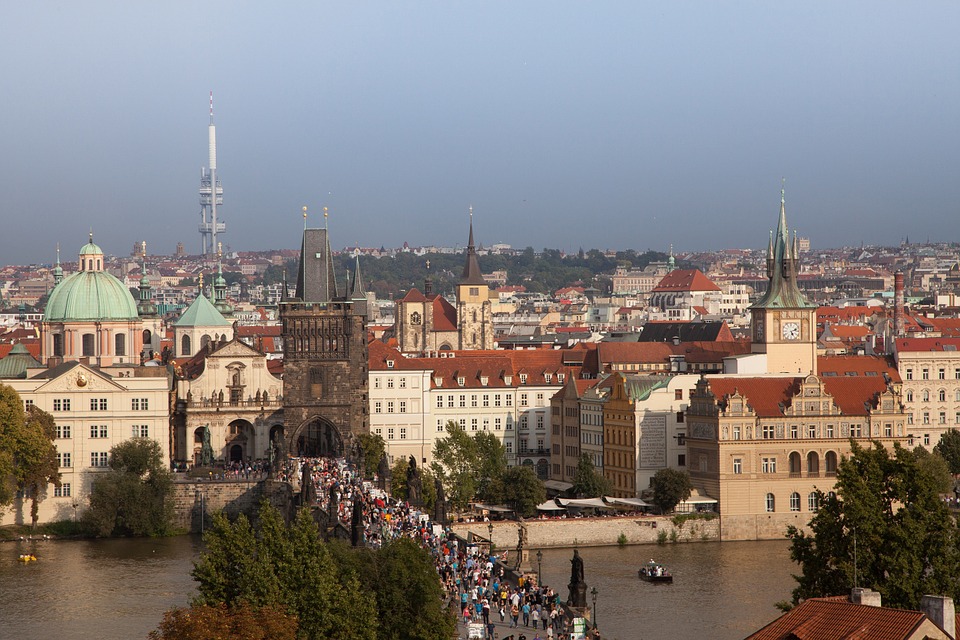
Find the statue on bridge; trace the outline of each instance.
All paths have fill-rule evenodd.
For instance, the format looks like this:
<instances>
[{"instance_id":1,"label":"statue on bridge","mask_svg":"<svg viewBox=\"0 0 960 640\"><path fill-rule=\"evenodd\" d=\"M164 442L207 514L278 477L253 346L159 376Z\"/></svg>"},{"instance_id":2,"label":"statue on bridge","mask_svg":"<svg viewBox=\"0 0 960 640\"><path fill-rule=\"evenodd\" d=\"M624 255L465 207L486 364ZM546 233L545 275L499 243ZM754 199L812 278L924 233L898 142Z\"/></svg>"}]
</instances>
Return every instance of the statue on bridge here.
<instances>
[{"instance_id":1,"label":"statue on bridge","mask_svg":"<svg viewBox=\"0 0 960 640\"><path fill-rule=\"evenodd\" d=\"M300 501L301 506L310 507L316 505L317 495L316 486L314 486L310 465L304 461L302 468L301 474Z\"/></svg>"},{"instance_id":2,"label":"statue on bridge","mask_svg":"<svg viewBox=\"0 0 960 640\"><path fill-rule=\"evenodd\" d=\"M378 488L382 491L389 492L390 488L391 472L386 452L384 452L379 462L378 469Z\"/></svg>"},{"instance_id":3,"label":"statue on bridge","mask_svg":"<svg viewBox=\"0 0 960 640\"><path fill-rule=\"evenodd\" d=\"M573 557L571 560L571 579L568 585L569 589L569 596L567 602L568 606L582 608L586 608L586 602L587 586L584 579L584 568L583 561L579 553L575 548Z\"/></svg>"},{"instance_id":4,"label":"statue on bridge","mask_svg":"<svg viewBox=\"0 0 960 640\"><path fill-rule=\"evenodd\" d=\"M445 526L447 522L447 503L442 483L439 477L435 477L434 481L435 483L436 500L435 501L433 519L435 523Z\"/></svg>"},{"instance_id":5,"label":"statue on bridge","mask_svg":"<svg viewBox=\"0 0 960 640\"><path fill-rule=\"evenodd\" d=\"M354 495L353 505L351 531L351 543L354 548L363 547L363 503L359 491Z\"/></svg>"},{"instance_id":6,"label":"statue on bridge","mask_svg":"<svg viewBox=\"0 0 960 640\"><path fill-rule=\"evenodd\" d=\"M213 463L213 451L211 443L211 433L209 423L203 426L202 437L202 443L200 455L200 466L205 467L210 467Z\"/></svg>"},{"instance_id":7,"label":"statue on bridge","mask_svg":"<svg viewBox=\"0 0 960 640\"><path fill-rule=\"evenodd\" d=\"M422 507L423 502L422 495L422 482L415 458L412 454L409 459L409 463L407 471L407 501L411 507L418 508Z\"/></svg>"}]
</instances>

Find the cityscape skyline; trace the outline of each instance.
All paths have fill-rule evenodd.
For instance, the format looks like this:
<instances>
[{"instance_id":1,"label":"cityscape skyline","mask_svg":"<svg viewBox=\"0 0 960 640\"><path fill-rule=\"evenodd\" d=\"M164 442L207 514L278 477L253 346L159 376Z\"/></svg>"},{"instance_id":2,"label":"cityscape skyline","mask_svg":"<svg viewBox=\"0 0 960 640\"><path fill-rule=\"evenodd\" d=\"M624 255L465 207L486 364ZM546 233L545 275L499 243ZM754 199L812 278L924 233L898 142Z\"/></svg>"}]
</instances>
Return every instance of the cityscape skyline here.
<instances>
[{"instance_id":1,"label":"cityscape skyline","mask_svg":"<svg viewBox=\"0 0 960 640\"><path fill-rule=\"evenodd\" d=\"M944 2L908 8L889 3L781 7L748 2L731 11L706 3L658 6L624 3L589 6L570 3L363 5L336 3L274 7L211 2L203 22L188 5L153 8L104 3L10 7L0 50L19 64L4 69L5 154L0 157L0 201L7 227L6 263L52 262L58 241L69 256L91 228L106 251L123 256L137 239L167 255L182 241L188 254L199 253L196 170L206 164L209 91L215 92L219 168L225 191L223 245L239 251L294 246L302 225L301 206L308 206L310 226L322 226L324 205L337 246L463 245L469 205L474 207L477 242L527 247L697 250L758 247L773 224L781 176L785 176L789 222L816 247L899 244L904 238L958 240L945 231L956 216L960 45L951 35L960 7Z\"/></svg>"}]
</instances>

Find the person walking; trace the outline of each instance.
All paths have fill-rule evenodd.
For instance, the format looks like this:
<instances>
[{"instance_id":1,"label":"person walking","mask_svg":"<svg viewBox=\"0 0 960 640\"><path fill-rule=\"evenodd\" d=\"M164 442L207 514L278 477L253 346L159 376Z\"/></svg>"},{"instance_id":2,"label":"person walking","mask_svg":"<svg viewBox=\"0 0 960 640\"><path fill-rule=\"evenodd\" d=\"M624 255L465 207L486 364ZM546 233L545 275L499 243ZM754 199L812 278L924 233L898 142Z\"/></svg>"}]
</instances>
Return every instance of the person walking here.
<instances>
[{"instance_id":1,"label":"person walking","mask_svg":"<svg viewBox=\"0 0 960 640\"><path fill-rule=\"evenodd\" d=\"M525 627L529 627L530 617L530 604L525 601L521 609L523 618L523 623Z\"/></svg>"},{"instance_id":2,"label":"person walking","mask_svg":"<svg viewBox=\"0 0 960 640\"><path fill-rule=\"evenodd\" d=\"M539 626L540 618L540 613L539 606L535 606L532 610L530 616L533 626L536 630Z\"/></svg>"},{"instance_id":3,"label":"person walking","mask_svg":"<svg viewBox=\"0 0 960 640\"><path fill-rule=\"evenodd\" d=\"M513 604L511 607L511 619L510 628L519 627L519 618L520 612L519 608L517 604Z\"/></svg>"}]
</instances>

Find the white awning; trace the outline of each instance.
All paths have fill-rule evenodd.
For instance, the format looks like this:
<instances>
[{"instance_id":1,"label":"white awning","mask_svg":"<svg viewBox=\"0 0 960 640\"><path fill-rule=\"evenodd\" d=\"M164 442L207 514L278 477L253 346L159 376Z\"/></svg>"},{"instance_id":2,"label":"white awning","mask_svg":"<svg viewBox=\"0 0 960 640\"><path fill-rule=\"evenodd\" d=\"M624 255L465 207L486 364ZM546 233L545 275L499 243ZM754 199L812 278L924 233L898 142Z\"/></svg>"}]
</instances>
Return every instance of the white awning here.
<instances>
[{"instance_id":1,"label":"white awning","mask_svg":"<svg viewBox=\"0 0 960 640\"><path fill-rule=\"evenodd\" d=\"M571 499L557 498L556 501L561 505L565 507L584 508L611 508L604 501L602 498L577 499Z\"/></svg>"},{"instance_id":2,"label":"white awning","mask_svg":"<svg viewBox=\"0 0 960 640\"><path fill-rule=\"evenodd\" d=\"M614 504L618 504L639 507L650 507L654 505L648 503L641 499L637 498L624 498L604 497L604 499L607 503Z\"/></svg>"},{"instance_id":3,"label":"white awning","mask_svg":"<svg viewBox=\"0 0 960 640\"><path fill-rule=\"evenodd\" d=\"M565 510L565 508L556 504L555 500L549 500L537 506L537 509L541 511L552 511Z\"/></svg>"},{"instance_id":4,"label":"white awning","mask_svg":"<svg viewBox=\"0 0 960 640\"><path fill-rule=\"evenodd\" d=\"M702 496L691 496L679 504L717 504L719 500L711 498Z\"/></svg>"},{"instance_id":5,"label":"white awning","mask_svg":"<svg viewBox=\"0 0 960 640\"><path fill-rule=\"evenodd\" d=\"M479 503L475 503L474 507L479 510L483 510L500 513L511 512L514 510L504 506L494 505L490 505Z\"/></svg>"},{"instance_id":6,"label":"white awning","mask_svg":"<svg viewBox=\"0 0 960 640\"><path fill-rule=\"evenodd\" d=\"M545 488L562 492L571 489L574 484L557 480L548 480L543 482Z\"/></svg>"}]
</instances>

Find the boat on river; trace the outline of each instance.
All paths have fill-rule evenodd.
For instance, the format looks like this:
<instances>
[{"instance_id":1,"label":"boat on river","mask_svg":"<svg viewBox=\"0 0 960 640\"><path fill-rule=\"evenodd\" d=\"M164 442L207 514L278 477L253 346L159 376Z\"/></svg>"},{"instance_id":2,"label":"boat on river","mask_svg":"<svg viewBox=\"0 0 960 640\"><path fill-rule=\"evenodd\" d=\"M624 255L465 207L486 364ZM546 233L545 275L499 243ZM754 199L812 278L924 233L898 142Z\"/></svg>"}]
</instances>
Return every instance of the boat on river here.
<instances>
[{"instance_id":1,"label":"boat on river","mask_svg":"<svg viewBox=\"0 0 960 640\"><path fill-rule=\"evenodd\" d=\"M638 570L638 575L640 579L648 582L659 583L673 583L673 575L662 565L652 560Z\"/></svg>"}]
</instances>

